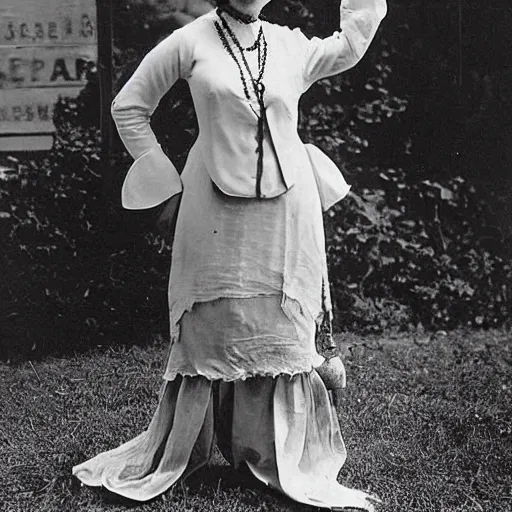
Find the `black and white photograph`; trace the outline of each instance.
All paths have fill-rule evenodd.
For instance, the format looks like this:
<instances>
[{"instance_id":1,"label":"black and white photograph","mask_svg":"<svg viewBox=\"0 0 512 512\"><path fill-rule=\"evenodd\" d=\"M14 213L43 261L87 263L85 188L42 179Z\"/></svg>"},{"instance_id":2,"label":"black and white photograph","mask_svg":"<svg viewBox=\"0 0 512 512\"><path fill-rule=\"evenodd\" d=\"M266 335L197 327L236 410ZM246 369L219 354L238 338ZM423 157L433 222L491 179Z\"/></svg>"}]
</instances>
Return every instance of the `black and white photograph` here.
<instances>
[{"instance_id":1,"label":"black and white photograph","mask_svg":"<svg viewBox=\"0 0 512 512\"><path fill-rule=\"evenodd\" d=\"M510 512L512 508L512 5L509 0L40 0L0 0L0 512Z\"/></svg>"}]
</instances>

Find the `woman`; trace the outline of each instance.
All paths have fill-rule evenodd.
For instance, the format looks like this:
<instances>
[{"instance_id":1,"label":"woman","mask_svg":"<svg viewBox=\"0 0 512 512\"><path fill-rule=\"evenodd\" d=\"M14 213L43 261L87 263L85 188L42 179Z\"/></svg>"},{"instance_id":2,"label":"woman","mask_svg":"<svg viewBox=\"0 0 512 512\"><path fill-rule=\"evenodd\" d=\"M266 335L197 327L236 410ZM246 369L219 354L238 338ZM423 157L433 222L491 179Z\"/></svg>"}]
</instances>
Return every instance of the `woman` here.
<instances>
[{"instance_id":1,"label":"woman","mask_svg":"<svg viewBox=\"0 0 512 512\"><path fill-rule=\"evenodd\" d=\"M104 487L123 496L141 501L153 498L209 460L215 434L224 457L236 467L246 466L255 477L299 502L326 508L350 507L373 511L371 496L338 484L335 477L347 457L337 419L325 387L315 370L323 361L314 348L317 325L325 325L330 316L322 211L348 191L343 182L329 202L325 195L324 165L332 164L318 149L303 145L297 134L297 106L300 96L317 80L352 68L364 54L386 12L386 0L344 0L341 5L341 31L326 39L308 39L299 31L261 21L259 12L270 0L230 0L221 2L218 8L175 32L155 47L146 57L113 102L112 112L122 139L134 159L123 188L123 204L128 208L148 208L169 200L179 205L169 289L169 309L173 343L169 352L159 404L148 430L116 449L101 454L72 470L84 484ZM200 130L181 177L162 151L150 127L149 118L161 98L179 77L189 81Z\"/></svg>"}]
</instances>

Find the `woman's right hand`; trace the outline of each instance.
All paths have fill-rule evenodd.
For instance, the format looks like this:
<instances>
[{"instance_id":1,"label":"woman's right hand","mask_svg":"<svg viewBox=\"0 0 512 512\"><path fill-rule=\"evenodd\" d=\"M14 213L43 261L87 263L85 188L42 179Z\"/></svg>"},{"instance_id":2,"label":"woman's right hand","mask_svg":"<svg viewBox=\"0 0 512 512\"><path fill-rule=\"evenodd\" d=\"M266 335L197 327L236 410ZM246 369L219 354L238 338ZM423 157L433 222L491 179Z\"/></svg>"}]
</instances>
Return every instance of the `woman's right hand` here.
<instances>
[{"instance_id":1,"label":"woman's right hand","mask_svg":"<svg viewBox=\"0 0 512 512\"><path fill-rule=\"evenodd\" d=\"M164 202L159 213L156 224L158 230L166 242L171 242L174 237L174 235L179 207L181 200L183 194L180 193L173 196Z\"/></svg>"}]
</instances>

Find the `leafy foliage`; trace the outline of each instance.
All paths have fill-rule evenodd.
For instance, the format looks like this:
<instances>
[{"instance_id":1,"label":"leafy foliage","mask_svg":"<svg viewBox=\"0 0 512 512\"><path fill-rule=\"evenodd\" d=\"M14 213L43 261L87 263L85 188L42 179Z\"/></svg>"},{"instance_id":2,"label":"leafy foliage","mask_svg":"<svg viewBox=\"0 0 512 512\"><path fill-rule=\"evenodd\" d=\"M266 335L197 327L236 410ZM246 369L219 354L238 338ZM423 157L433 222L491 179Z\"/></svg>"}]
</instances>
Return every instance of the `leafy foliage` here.
<instances>
[{"instance_id":1,"label":"leafy foliage","mask_svg":"<svg viewBox=\"0 0 512 512\"><path fill-rule=\"evenodd\" d=\"M493 181L471 161L463 168L457 155L474 154L473 140L464 140L468 120L477 123L482 120L482 107L489 112L500 103L486 103L475 89L464 111L460 107L460 99L467 93L453 77L460 67L456 59L460 56L450 39L459 35L459 7L398 9L398 2L391 2L390 13L368 53L355 69L314 85L302 102L301 134L304 140L317 144L334 159L353 186L352 195L326 215L327 237L333 294L338 315L338 327L375 330L402 328L419 324L433 328L452 328L457 325L491 326L507 322L512 311L510 254L512 250L505 214L508 208L503 198L510 197L510 187L492 189ZM315 32L329 33L338 7L326 1L314 2L304 0L316 25ZM469 112L471 106L473 114L465 118L451 113ZM472 24L474 13L470 12L463 18ZM495 19L499 15L495 11L485 16ZM492 172L497 176L501 163Z\"/></svg>"},{"instance_id":2,"label":"leafy foliage","mask_svg":"<svg viewBox=\"0 0 512 512\"><path fill-rule=\"evenodd\" d=\"M470 325L475 327L501 325L509 319L512 305L509 286L512 278L512 268L505 243L497 244L494 237L484 237L481 222L487 212L475 189L460 177L441 183L425 180L418 183L406 184L404 172L392 169L379 174L380 184L371 189L363 188L360 194L351 193L348 199L329 212L326 220L331 278L338 313L340 327L372 330L397 329L420 324L431 329L450 329L460 325Z\"/></svg>"},{"instance_id":3,"label":"leafy foliage","mask_svg":"<svg viewBox=\"0 0 512 512\"><path fill-rule=\"evenodd\" d=\"M454 28L453 12L443 23L431 23L434 11L394 10L363 61L353 70L315 84L301 101L300 132L303 140L317 144L338 163L354 191L325 216L332 288L338 328L363 330L404 329L420 324L431 329L445 329L463 325L487 327L509 323L512 309L510 233L506 223L509 204L504 169L497 156L488 151L496 180L486 178L489 167L467 141L479 125L480 111L505 122L498 95L488 83L496 82L491 68L475 76L468 131L460 118L440 115L443 106L453 113L457 89L447 63L453 56L453 44L445 56L429 55L440 31ZM59 102L55 120L57 130L53 151L36 161L19 161L19 177L0 188L0 235L2 239L0 294L0 358L25 357L106 343L147 342L149 332L167 332L166 282L171 254L169 246L154 229L158 208L144 213L123 211L119 206L119 188L131 160L119 144L112 161L101 161L97 114L99 97L93 72L88 87L77 100ZM142 0L115 0L115 83L118 90L148 49L172 27L159 24L158 2ZM188 87L180 81L164 98L151 123L166 152L180 169L198 132ZM326 35L334 29L338 6L329 0L287 0L270 3L265 12L271 20L300 27L308 34ZM413 95L412 87L423 82L434 92ZM429 33L418 39L413 31L426 24ZM460 166L461 153L469 165Z\"/></svg>"},{"instance_id":4,"label":"leafy foliage","mask_svg":"<svg viewBox=\"0 0 512 512\"><path fill-rule=\"evenodd\" d=\"M121 211L105 200L105 173L127 168L128 163L124 157L111 163L115 169L106 169L100 158L100 135L97 127L83 122L91 106L97 105L98 95L93 84L79 99L60 101L55 119L57 130L53 150L38 162L19 162L19 179L8 182L0 193L0 229L3 242L0 293L3 306L0 339L0 359L14 358L86 348L92 344L148 342L148 331L165 332L165 276L168 271L169 249L149 228L156 212L139 215Z\"/></svg>"}]
</instances>

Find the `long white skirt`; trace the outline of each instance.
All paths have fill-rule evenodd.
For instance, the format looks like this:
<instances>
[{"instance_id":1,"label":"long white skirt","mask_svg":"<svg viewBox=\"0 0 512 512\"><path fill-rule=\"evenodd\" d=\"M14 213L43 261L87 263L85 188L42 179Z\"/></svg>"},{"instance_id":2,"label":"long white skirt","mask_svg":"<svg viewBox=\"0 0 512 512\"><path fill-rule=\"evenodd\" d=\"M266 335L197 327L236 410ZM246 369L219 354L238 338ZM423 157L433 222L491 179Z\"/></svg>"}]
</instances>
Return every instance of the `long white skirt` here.
<instances>
[{"instance_id":1,"label":"long white skirt","mask_svg":"<svg viewBox=\"0 0 512 512\"><path fill-rule=\"evenodd\" d=\"M326 277L325 247L320 202L313 173L303 173L289 192L274 200L247 200L225 197L213 188L199 154L193 150L183 174L184 192L176 229L169 292L171 326L179 325L181 331L171 349L164 376L165 380L159 404L148 430L116 449L103 453L73 468L73 472L84 484L104 487L117 494L139 501L149 500L164 492L179 480L209 461L215 432L223 455L236 467L244 463L257 478L298 502L325 508L357 508L372 511L373 506L367 494L338 484L337 475L345 461L346 453L337 417L324 384L314 369L321 361L314 347L315 320L321 311L322 282Z\"/></svg>"},{"instance_id":2,"label":"long white skirt","mask_svg":"<svg viewBox=\"0 0 512 512\"><path fill-rule=\"evenodd\" d=\"M203 377L179 377L164 384L157 409L148 429L137 437L115 449L103 453L73 468L73 474L88 486L102 486L115 493L134 500L143 501L149 500L166 491L181 478L186 477L210 460L216 432L218 445L226 459L236 467L245 464L258 479L300 503L331 509L358 508L373 512L372 497L363 492L340 485L337 481L337 474L347 458L336 414L324 385L315 370L293 376L267 377L256 377L233 382L211 381Z\"/></svg>"}]
</instances>

